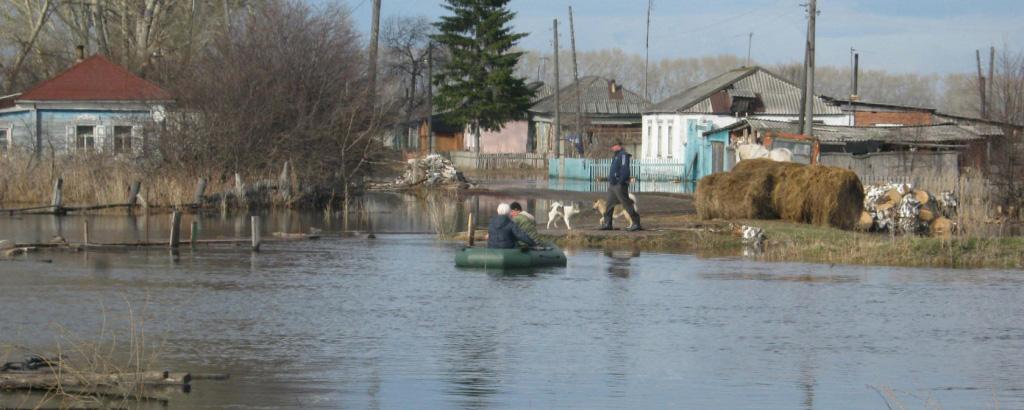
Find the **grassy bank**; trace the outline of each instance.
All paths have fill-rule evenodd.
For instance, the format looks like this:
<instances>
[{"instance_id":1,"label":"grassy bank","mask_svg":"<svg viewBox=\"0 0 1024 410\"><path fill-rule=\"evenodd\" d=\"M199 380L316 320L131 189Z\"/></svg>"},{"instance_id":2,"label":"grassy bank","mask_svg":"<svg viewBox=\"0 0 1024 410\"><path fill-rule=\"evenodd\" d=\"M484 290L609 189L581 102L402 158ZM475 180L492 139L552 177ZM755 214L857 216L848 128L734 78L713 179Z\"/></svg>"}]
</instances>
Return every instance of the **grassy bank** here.
<instances>
[{"instance_id":1,"label":"grassy bank","mask_svg":"<svg viewBox=\"0 0 1024 410\"><path fill-rule=\"evenodd\" d=\"M755 221L714 221L706 223L677 221L670 227L663 226L660 230L633 233L580 230L567 234L548 234L558 245L568 248L617 249L666 252L692 253L704 256L740 256L744 246L731 227L744 224L763 228L768 239L763 253L755 259L773 262L799 262L863 265L956 268L1003 268L1024 269L1024 237L956 238L945 240L937 238L904 236L894 237L882 234L861 233L811 225L759 220Z\"/></svg>"}]
</instances>

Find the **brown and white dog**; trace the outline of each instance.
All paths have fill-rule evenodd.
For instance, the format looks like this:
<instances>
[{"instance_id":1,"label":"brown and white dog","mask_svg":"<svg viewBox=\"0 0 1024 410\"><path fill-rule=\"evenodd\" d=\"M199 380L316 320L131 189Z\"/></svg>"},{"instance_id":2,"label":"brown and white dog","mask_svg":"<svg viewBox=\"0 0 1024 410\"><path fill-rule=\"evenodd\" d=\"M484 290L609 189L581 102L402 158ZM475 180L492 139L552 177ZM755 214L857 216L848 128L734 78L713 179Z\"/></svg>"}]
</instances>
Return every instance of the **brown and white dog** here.
<instances>
[{"instance_id":1,"label":"brown and white dog","mask_svg":"<svg viewBox=\"0 0 1024 410\"><path fill-rule=\"evenodd\" d=\"M607 201L603 199L598 199L593 204L592 208L601 215L599 222L601 225L605 225L604 215L607 210ZM619 209L613 213L613 219L620 217L624 217L631 226L633 223L632 218L620 204ZM633 201L634 207L637 211L639 210L636 197L633 193L629 193L628 196Z\"/></svg>"}]
</instances>

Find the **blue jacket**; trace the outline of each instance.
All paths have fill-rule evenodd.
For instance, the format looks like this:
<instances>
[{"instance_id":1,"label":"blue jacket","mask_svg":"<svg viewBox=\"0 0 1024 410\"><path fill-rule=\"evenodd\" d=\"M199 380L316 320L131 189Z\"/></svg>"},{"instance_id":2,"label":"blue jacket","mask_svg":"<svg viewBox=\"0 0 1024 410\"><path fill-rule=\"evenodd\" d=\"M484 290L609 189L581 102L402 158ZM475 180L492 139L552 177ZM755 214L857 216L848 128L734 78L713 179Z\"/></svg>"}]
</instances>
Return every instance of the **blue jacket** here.
<instances>
[{"instance_id":1,"label":"blue jacket","mask_svg":"<svg viewBox=\"0 0 1024 410\"><path fill-rule=\"evenodd\" d=\"M608 180L610 185L628 184L630 179L630 161L631 155L623 149L617 152L614 157L611 164Z\"/></svg>"},{"instance_id":2,"label":"blue jacket","mask_svg":"<svg viewBox=\"0 0 1024 410\"><path fill-rule=\"evenodd\" d=\"M515 248L517 240L523 242L530 246L535 246L536 244L512 219L505 215L496 215L490 220L488 230L488 239L487 248L497 248L508 249Z\"/></svg>"}]
</instances>

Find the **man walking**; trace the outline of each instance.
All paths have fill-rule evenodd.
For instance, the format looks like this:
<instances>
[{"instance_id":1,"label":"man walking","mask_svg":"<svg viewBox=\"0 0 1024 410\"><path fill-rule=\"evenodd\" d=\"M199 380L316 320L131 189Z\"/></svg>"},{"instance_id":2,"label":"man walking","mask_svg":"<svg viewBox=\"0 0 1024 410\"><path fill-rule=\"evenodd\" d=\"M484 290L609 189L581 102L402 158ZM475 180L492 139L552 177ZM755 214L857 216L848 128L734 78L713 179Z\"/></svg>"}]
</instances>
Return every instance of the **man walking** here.
<instances>
[{"instance_id":1,"label":"man walking","mask_svg":"<svg viewBox=\"0 0 1024 410\"><path fill-rule=\"evenodd\" d=\"M607 208L604 215L603 224L599 230L612 230L612 218L616 204L621 204L632 219L632 224L626 230L631 232L641 230L640 217L636 211L633 202L629 197L628 189L628 185L630 181L630 163L631 155L623 149L621 141L617 141L611 148L614 153L614 157L612 161L608 179L609 185L609 191L607 199Z\"/></svg>"}]
</instances>

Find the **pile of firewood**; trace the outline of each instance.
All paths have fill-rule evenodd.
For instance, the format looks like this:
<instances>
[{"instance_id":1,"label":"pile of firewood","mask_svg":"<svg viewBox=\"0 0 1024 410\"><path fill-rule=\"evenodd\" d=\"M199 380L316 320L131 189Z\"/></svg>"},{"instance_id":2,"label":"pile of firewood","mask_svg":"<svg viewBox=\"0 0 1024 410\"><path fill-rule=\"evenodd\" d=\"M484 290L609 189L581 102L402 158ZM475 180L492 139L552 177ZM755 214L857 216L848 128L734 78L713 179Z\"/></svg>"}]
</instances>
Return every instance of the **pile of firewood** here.
<instances>
[{"instance_id":1,"label":"pile of firewood","mask_svg":"<svg viewBox=\"0 0 1024 410\"><path fill-rule=\"evenodd\" d=\"M864 211L861 216L858 228L865 231L888 232L903 234L929 235L939 237L949 237L956 227L953 221L956 217L958 202L952 192L945 192L935 195L923 189L915 189L909 184L865 185Z\"/></svg>"}]
</instances>

